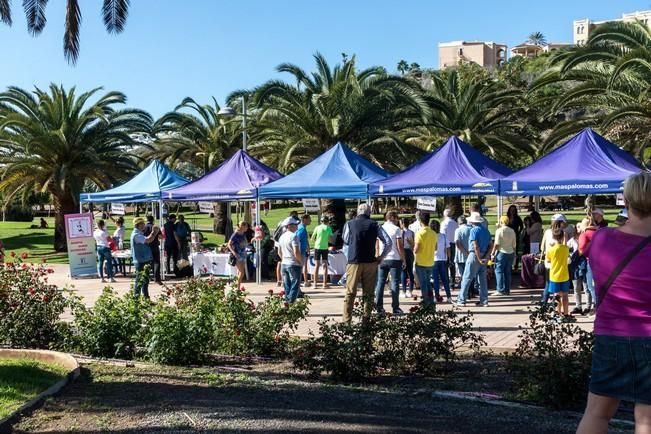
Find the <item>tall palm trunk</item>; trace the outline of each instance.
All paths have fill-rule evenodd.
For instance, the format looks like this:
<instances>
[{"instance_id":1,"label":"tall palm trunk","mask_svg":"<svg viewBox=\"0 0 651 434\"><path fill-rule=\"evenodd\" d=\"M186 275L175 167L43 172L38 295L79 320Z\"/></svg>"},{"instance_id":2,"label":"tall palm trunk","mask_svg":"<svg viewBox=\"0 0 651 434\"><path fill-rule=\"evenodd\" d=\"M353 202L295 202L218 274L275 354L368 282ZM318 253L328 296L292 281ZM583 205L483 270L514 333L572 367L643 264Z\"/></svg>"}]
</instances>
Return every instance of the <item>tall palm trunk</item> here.
<instances>
[{"instance_id":1,"label":"tall palm trunk","mask_svg":"<svg viewBox=\"0 0 651 434\"><path fill-rule=\"evenodd\" d=\"M52 192L53 201L55 213L54 251L59 252L67 252L67 245L64 215L69 214L78 213L78 203L70 193L66 192Z\"/></svg>"},{"instance_id":2,"label":"tall palm trunk","mask_svg":"<svg viewBox=\"0 0 651 434\"><path fill-rule=\"evenodd\" d=\"M335 230L342 229L346 219L346 210L345 201L342 199L322 199L321 204L322 214L328 217L331 222L331 226L335 232Z\"/></svg>"},{"instance_id":3,"label":"tall palm trunk","mask_svg":"<svg viewBox=\"0 0 651 434\"><path fill-rule=\"evenodd\" d=\"M445 207L450 209L452 212L452 216L457 217L463 214L463 207L462 205L461 196L445 196L444 201Z\"/></svg>"},{"instance_id":4,"label":"tall palm trunk","mask_svg":"<svg viewBox=\"0 0 651 434\"><path fill-rule=\"evenodd\" d=\"M214 209L215 209L213 224L213 232L217 234L226 235L227 213L229 202L217 202Z\"/></svg>"}]
</instances>

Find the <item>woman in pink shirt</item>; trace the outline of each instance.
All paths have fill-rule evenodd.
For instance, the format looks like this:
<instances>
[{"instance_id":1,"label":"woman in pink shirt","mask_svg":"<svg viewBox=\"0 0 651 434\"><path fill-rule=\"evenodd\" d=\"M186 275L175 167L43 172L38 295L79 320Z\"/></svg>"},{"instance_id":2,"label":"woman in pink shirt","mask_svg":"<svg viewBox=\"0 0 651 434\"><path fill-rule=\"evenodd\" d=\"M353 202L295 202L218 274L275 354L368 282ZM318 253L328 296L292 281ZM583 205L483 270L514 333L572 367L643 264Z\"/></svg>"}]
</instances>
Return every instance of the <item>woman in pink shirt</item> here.
<instances>
[{"instance_id":1,"label":"woman in pink shirt","mask_svg":"<svg viewBox=\"0 0 651 434\"><path fill-rule=\"evenodd\" d=\"M613 417L621 400L635 402L635 413L636 433L651 433L651 273L649 269L651 262L651 173L641 173L627 178L624 188L625 205L628 210L629 220L624 226L614 229L604 228L595 232L585 252L592 268L598 305L595 322L595 342L593 351L592 370L587 407L577 432L583 434L607 433L609 420ZM613 280L609 288L604 288L612 273L628 255L641 246L639 251Z\"/></svg>"}]
</instances>

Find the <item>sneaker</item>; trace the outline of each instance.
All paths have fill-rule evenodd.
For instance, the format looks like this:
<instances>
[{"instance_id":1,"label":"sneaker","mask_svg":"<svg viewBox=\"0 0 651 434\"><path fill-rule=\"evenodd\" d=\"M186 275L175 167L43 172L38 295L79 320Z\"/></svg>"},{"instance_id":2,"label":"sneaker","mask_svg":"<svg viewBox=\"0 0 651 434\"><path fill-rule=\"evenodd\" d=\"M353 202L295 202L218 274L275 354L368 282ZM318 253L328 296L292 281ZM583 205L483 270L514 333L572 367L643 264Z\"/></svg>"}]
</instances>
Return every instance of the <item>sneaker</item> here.
<instances>
[{"instance_id":1,"label":"sneaker","mask_svg":"<svg viewBox=\"0 0 651 434\"><path fill-rule=\"evenodd\" d=\"M564 315L562 318L562 322L569 323L576 322L576 318L574 316L570 315Z\"/></svg>"},{"instance_id":2,"label":"sneaker","mask_svg":"<svg viewBox=\"0 0 651 434\"><path fill-rule=\"evenodd\" d=\"M116 283L116 279L112 278L110 280L111 283Z\"/></svg>"},{"instance_id":3,"label":"sneaker","mask_svg":"<svg viewBox=\"0 0 651 434\"><path fill-rule=\"evenodd\" d=\"M570 314L575 315L579 314L583 314L583 310L581 308L577 307L575 307L570 313Z\"/></svg>"},{"instance_id":4,"label":"sneaker","mask_svg":"<svg viewBox=\"0 0 651 434\"><path fill-rule=\"evenodd\" d=\"M453 302L452 298L451 297L447 297L446 302L448 304L452 304Z\"/></svg>"},{"instance_id":5,"label":"sneaker","mask_svg":"<svg viewBox=\"0 0 651 434\"><path fill-rule=\"evenodd\" d=\"M489 307L488 302L485 303L477 302L474 304L479 307Z\"/></svg>"},{"instance_id":6,"label":"sneaker","mask_svg":"<svg viewBox=\"0 0 651 434\"><path fill-rule=\"evenodd\" d=\"M397 309L393 309L393 315L404 315L404 312L399 308L395 308Z\"/></svg>"},{"instance_id":7,"label":"sneaker","mask_svg":"<svg viewBox=\"0 0 651 434\"><path fill-rule=\"evenodd\" d=\"M495 291L490 295L495 296L505 296L509 294L503 292L497 291Z\"/></svg>"},{"instance_id":8,"label":"sneaker","mask_svg":"<svg viewBox=\"0 0 651 434\"><path fill-rule=\"evenodd\" d=\"M399 297L404 299L405 297L406 299L406 295L405 291L400 291L399 293Z\"/></svg>"},{"instance_id":9,"label":"sneaker","mask_svg":"<svg viewBox=\"0 0 651 434\"><path fill-rule=\"evenodd\" d=\"M411 299L413 297L412 292L413 291L408 290L406 291L405 292L405 298Z\"/></svg>"},{"instance_id":10,"label":"sneaker","mask_svg":"<svg viewBox=\"0 0 651 434\"><path fill-rule=\"evenodd\" d=\"M457 301L455 304L456 307L465 307L466 305L466 303L465 302L461 302Z\"/></svg>"}]
</instances>

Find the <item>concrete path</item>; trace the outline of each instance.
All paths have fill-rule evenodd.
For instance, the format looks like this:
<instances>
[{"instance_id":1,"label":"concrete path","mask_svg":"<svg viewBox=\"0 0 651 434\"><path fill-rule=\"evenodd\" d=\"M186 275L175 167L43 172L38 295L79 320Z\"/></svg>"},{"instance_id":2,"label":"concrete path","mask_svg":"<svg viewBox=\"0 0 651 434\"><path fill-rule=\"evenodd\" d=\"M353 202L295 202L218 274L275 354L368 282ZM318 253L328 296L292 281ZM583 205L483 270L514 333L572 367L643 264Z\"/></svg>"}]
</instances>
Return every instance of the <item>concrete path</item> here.
<instances>
[{"instance_id":1,"label":"concrete path","mask_svg":"<svg viewBox=\"0 0 651 434\"><path fill-rule=\"evenodd\" d=\"M542 289L518 289L517 287L511 290L511 296L489 296L489 307L475 307L472 299L463 310L472 312L474 319L474 326L484 333L488 346L495 349L515 348L519 339L519 327L526 324L528 317L528 309L540 296ZM310 296L311 305L307 319L299 327L298 334L304 336L311 331L318 332L317 322L325 316L340 321L343 307L344 288L340 286L333 286L329 289L317 288L304 288L304 292ZM60 287L71 286L87 305L92 305L99 296L104 286L98 279L69 279L67 265L51 265L55 272L49 276L50 282ZM259 285L252 283L243 284L255 302L265 298L270 288L276 292L280 290L273 281ZM118 276L116 283L110 284L118 293L123 294L130 290L132 279ZM577 317L577 323L587 330L592 330L594 317L580 316ZM150 296L157 297L161 292L162 286L152 282L150 286ZM401 307L406 313L412 305L417 305L417 301L401 299ZM390 298L387 287L385 298L385 309L390 312ZM440 304L439 309L451 309L452 305ZM573 305L573 296L570 296L571 308ZM177 280L171 280L167 283L177 283ZM456 297L455 290L452 298Z\"/></svg>"}]
</instances>

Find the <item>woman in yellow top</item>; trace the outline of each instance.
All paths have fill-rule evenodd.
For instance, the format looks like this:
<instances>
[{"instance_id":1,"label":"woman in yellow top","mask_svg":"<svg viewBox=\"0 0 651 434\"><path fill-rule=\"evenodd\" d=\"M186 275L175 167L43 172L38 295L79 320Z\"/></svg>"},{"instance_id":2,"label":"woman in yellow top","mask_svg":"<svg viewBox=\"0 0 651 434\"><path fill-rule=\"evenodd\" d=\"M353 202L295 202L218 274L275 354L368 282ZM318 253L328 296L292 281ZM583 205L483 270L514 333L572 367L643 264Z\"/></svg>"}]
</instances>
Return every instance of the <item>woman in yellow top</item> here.
<instances>
[{"instance_id":1,"label":"woman in yellow top","mask_svg":"<svg viewBox=\"0 0 651 434\"><path fill-rule=\"evenodd\" d=\"M549 278L548 293L556 295L560 295L560 302L557 306L558 313L561 314L561 309L563 315L566 319L570 319L568 301L568 294L570 285L569 266L570 253L569 248L564 242L565 232L560 228L555 228L552 234L555 244L547 250L545 258L545 263L549 271Z\"/></svg>"}]
</instances>

